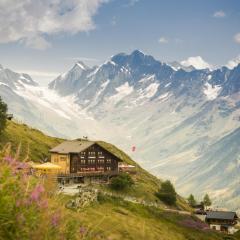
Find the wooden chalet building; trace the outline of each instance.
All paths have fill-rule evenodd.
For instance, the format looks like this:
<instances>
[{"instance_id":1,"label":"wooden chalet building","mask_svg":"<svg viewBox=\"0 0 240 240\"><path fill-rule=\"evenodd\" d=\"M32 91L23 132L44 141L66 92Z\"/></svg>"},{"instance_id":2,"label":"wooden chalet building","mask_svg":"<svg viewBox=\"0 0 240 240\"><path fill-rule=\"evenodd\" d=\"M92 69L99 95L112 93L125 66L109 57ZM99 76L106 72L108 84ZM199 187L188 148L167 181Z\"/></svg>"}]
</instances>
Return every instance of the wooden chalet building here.
<instances>
[{"instance_id":1,"label":"wooden chalet building","mask_svg":"<svg viewBox=\"0 0 240 240\"><path fill-rule=\"evenodd\" d=\"M123 161L106 149L95 142L83 140L76 140L72 141L66 141L57 146L50 150L51 156L51 162L62 167L58 174L58 180L66 182L67 181L81 182L83 183L87 181L98 180L107 180L111 177L119 174L118 167L118 163Z\"/></svg>"},{"instance_id":2,"label":"wooden chalet building","mask_svg":"<svg viewBox=\"0 0 240 240\"><path fill-rule=\"evenodd\" d=\"M209 224L211 229L223 232L230 234L234 234L236 231L237 230L233 227L237 224L238 218L237 214L235 212L221 211L207 211L205 221Z\"/></svg>"}]
</instances>

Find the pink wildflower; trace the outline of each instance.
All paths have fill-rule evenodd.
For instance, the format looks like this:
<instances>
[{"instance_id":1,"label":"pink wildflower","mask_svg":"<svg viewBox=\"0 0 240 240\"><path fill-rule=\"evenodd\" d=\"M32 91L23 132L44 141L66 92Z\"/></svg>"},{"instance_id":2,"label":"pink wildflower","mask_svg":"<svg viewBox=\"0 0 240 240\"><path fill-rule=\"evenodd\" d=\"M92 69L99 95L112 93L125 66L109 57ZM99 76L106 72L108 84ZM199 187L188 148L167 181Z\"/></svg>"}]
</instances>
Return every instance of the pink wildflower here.
<instances>
[{"instance_id":1,"label":"pink wildflower","mask_svg":"<svg viewBox=\"0 0 240 240\"><path fill-rule=\"evenodd\" d=\"M44 192L44 187L41 185L37 185L33 191L32 192L30 197L32 201L38 201L40 197L42 192Z\"/></svg>"},{"instance_id":2,"label":"pink wildflower","mask_svg":"<svg viewBox=\"0 0 240 240\"><path fill-rule=\"evenodd\" d=\"M55 227L59 224L60 218L60 217L59 213L54 213L51 220L52 226Z\"/></svg>"}]
</instances>

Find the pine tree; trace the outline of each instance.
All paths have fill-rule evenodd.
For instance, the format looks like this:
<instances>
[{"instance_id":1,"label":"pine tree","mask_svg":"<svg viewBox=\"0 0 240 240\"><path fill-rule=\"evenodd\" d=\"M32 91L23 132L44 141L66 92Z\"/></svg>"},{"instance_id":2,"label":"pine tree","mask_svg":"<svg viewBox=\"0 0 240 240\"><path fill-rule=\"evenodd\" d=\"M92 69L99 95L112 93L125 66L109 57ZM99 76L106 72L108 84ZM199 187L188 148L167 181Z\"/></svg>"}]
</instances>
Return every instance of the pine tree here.
<instances>
[{"instance_id":1,"label":"pine tree","mask_svg":"<svg viewBox=\"0 0 240 240\"><path fill-rule=\"evenodd\" d=\"M192 207L196 205L196 201L193 195L194 194L190 194L190 195L187 200L188 200L189 205Z\"/></svg>"},{"instance_id":2,"label":"pine tree","mask_svg":"<svg viewBox=\"0 0 240 240\"><path fill-rule=\"evenodd\" d=\"M208 207L212 205L212 203L208 194L206 194L203 199L204 206Z\"/></svg>"}]
</instances>

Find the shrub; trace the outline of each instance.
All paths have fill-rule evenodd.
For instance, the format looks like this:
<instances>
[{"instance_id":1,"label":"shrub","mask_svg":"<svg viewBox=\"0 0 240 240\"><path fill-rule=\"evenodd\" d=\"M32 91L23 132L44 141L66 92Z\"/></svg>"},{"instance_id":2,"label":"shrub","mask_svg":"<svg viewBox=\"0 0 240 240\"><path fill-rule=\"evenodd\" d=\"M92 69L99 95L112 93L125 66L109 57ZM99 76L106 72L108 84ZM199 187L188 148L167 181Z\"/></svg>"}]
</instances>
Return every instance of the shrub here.
<instances>
[{"instance_id":1,"label":"shrub","mask_svg":"<svg viewBox=\"0 0 240 240\"><path fill-rule=\"evenodd\" d=\"M0 135L4 129L6 125L7 113L7 106L2 100L0 96Z\"/></svg>"},{"instance_id":2,"label":"shrub","mask_svg":"<svg viewBox=\"0 0 240 240\"><path fill-rule=\"evenodd\" d=\"M176 202L176 192L172 183L168 180L161 184L161 187L155 195L163 202L169 205L174 205Z\"/></svg>"},{"instance_id":3,"label":"shrub","mask_svg":"<svg viewBox=\"0 0 240 240\"><path fill-rule=\"evenodd\" d=\"M121 173L119 176L112 178L110 185L111 188L118 191L123 190L127 188L132 186L134 183L130 175L126 173Z\"/></svg>"}]
</instances>

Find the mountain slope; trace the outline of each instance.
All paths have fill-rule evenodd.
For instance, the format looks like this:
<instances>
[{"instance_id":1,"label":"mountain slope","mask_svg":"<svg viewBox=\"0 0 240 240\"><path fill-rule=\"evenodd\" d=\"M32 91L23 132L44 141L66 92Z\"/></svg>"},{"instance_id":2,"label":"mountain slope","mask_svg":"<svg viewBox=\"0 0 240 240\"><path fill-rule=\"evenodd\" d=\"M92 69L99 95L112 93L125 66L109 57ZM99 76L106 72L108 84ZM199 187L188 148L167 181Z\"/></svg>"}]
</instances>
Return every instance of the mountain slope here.
<instances>
[{"instance_id":1,"label":"mountain slope","mask_svg":"<svg viewBox=\"0 0 240 240\"><path fill-rule=\"evenodd\" d=\"M177 184L190 170L190 166L192 162L197 165L201 165L202 158L208 149L225 136L240 126L239 91L240 65L231 70L225 67L211 71L207 69L202 70L175 68L167 64L158 61L153 58L137 50L128 55L123 53L115 55L108 61L94 69L87 69L83 75L81 68L81 77L70 80L73 68L59 80L59 78L50 83L49 87L64 97L64 89L72 89L74 85L74 91L69 92L75 96L75 103L79 105L81 109L89 113L99 122L106 126L110 125L121 129L121 136L117 135L110 136L110 141L117 144L137 159L142 166L158 176L174 179ZM215 189L223 179L219 178L212 184L205 184L200 193ZM194 190L195 186L186 190L179 184L181 193L188 194ZM132 145L138 146L135 153L129 151ZM229 185L227 191L231 192L233 188ZM214 197L217 192L211 191ZM216 197L216 204L220 204ZM231 206L229 197L229 205L224 206ZM231 162L236 160L230 158ZM236 156L239 151L235 151Z\"/></svg>"},{"instance_id":2,"label":"mountain slope","mask_svg":"<svg viewBox=\"0 0 240 240\"><path fill-rule=\"evenodd\" d=\"M198 240L219 240L225 236L214 232L201 229L196 229L189 226L185 223L201 226L199 221L192 217L169 212L151 207L146 207L139 204L130 203L122 200L121 198L101 197L99 201L79 212L70 210L63 207L72 197L61 195L55 198L55 203L64 214L70 218L82 223L81 224L87 232L88 239L96 239L100 237L104 239L159 239L159 235L164 240L183 240L187 239ZM19 142L22 142L22 151L25 153L22 155L23 159L27 151L25 142L29 141L30 155L32 160L39 160L39 156L47 156L47 151L53 146L63 140L49 137L38 131L30 128L24 125L13 122L8 122L7 128L5 134L1 136L0 141L1 146L10 141L13 147L18 146ZM120 155L127 162L136 165L141 173L140 175L144 184L151 181L157 186L158 180L143 170L123 152L112 145L104 142L98 142L108 148L116 154ZM78 239L83 239L80 235ZM147 191L150 189L141 189Z\"/></svg>"},{"instance_id":3,"label":"mountain slope","mask_svg":"<svg viewBox=\"0 0 240 240\"><path fill-rule=\"evenodd\" d=\"M182 181L183 177L193 170L190 166L194 165L203 167L201 163L203 158L214 144L240 127L240 88L239 84L240 72L240 64L231 70L225 67L216 70L202 69L204 70L175 68L137 50L129 54L120 53L114 56L103 64L96 67L90 68L78 61L69 71L61 75L50 84L48 89L30 85L25 82L21 88L12 89L0 84L0 94L9 105L10 111L19 119L54 136L76 138L87 135L91 139L101 139L116 144L133 157L143 167L155 175L164 178L169 178L177 184ZM206 191L210 191L211 195L216 196L218 187L222 180L220 177L210 185L211 180L206 179L206 183L198 195L203 195ZM195 186L189 187L188 190L179 184L179 192L187 195L195 190ZM224 202L224 206L231 208L231 196ZM229 182L226 192L233 192L233 187ZM214 201L216 205L220 204L219 199L215 197ZM234 158L229 158L230 164L235 162ZM132 146L136 146L136 151L131 151ZM239 154L236 148L233 156ZM219 168L224 172L224 167L220 165ZM219 156L217 152L211 155ZM213 160L209 164L215 165Z\"/></svg>"}]
</instances>

